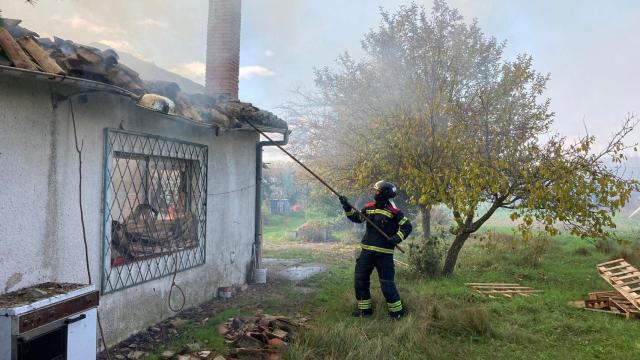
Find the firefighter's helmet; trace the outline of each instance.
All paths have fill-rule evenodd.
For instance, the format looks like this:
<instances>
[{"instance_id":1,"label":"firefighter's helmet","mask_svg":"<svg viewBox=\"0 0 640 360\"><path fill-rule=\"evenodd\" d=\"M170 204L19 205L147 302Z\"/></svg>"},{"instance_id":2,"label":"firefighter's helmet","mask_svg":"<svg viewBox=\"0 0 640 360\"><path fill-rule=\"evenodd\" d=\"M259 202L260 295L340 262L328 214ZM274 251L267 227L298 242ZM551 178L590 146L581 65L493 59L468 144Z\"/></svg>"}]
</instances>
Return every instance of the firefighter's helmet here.
<instances>
[{"instance_id":1,"label":"firefighter's helmet","mask_svg":"<svg viewBox=\"0 0 640 360\"><path fill-rule=\"evenodd\" d=\"M387 200L394 198L397 194L396 186L392 183L386 181L380 180L374 184L373 189L380 191L376 196L376 200L382 201Z\"/></svg>"}]
</instances>

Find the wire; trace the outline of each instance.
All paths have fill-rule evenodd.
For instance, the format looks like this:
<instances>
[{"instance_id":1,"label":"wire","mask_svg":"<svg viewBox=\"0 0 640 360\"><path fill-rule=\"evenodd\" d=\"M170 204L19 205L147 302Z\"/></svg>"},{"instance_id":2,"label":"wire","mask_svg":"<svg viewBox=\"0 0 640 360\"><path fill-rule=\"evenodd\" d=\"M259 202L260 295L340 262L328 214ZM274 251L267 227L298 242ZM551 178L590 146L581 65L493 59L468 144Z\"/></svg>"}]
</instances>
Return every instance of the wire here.
<instances>
[{"instance_id":1,"label":"wire","mask_svg":"<svg viewBox=\"0 0 640 360\"><path fill-rule=\"evenodd\" d=\"M78 144L78 140L74 109L72 100L69 97L69 108L71 116L73 128L76 152L77 152L79 161L78 165L79 183L78 190L79 188L78 196L83 237L85 256L86 272L87 270L88 281L91 286L92 282L92 279L90 271L88 245L86 234L86 230L84 218L84 214L82 198L82 159L83 141L79 147ZM96 313L99 330L105 353L108 360L111 360L111 358L106 342L99 312L96 308Z\"/></svg>"},{"instance_id":2,"label":"wire","mask_svg":"<svg viewBox=\"0 0 640 360\"><path fill-rule=\"evenodd\" d=\"M173 251L174 259L174 271L172 279L172 283L169 292L167 301L169 309L174 312L177 313L183 310L186 302L186 296L183 290L175 281L177 275L178 269L177 261L178 261L177 251ZM174 308L171 302L172 294L174 289L177 289L180 293L182 300L181 304L178 308Z\"/></svg>"},{"instance_id":3,"label":"wire","mask_svg":"<svg viewBox=\"0 0 640 360\"><path fill-rule=\"evenodd\" d=\"M228 191L224 192L214 193L207 194L207 196L211 196L224 195L233 193L240 192L253 188L257 187L256 186L255 184L251 185L250 185L233 190Z\"/></svg>"}]
</instances>

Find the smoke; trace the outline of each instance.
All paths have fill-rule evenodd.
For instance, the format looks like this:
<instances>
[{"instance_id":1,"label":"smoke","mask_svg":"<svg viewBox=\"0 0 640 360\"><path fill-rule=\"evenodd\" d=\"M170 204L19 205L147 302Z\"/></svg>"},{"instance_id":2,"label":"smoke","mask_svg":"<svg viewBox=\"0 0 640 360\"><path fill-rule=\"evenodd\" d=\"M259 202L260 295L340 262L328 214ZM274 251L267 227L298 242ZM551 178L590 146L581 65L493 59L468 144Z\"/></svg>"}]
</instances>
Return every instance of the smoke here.
<instances>
[{"instance_id":1,"label":"smoke","mask_svg":"<svg viewBox=\"0 0 640 360\"><path fill-rule=\"evenodd\" d=\"M167 0L142 0L138 1L120 0L101 1L97 0L63 0L59 1L39 1L34 7L21 1L8 1L1 6L5 17L22 19L24 26L40 33L50 34L84 44L97 43L110 43L112 47L152 61L167 68L174 64L187 63L195 61L203 61L205 56L206 28L208 2L200 0L171 1Z\"/></svg>"},{"instance_id":2,"label":"smoke","mask_svg":"<svg viewBox=\"0 0 640 360\"><path fill-rule=\"evenodd\" d=\"M607 137L611 123L617 124L627 112L638 112L640 68L635 63L640 56L640 24L636 20L640 14L640 1L624 1L604 4L597 0L537 1L509 0L450 0L450 5L459 9L468 22L475 17L486 34L508 41L506 56L513 58L516 54L525 52L533 56L535 69L552 75L546 95L552 99L552 109L557 113L555 125L561 133L574 137L584 133L583 118L591 134L601 138ZM361 55L360 42L368 29L377 27L380 21L379 6L392 11L410 0L243 0L243 24L241 66L259 66L273 72L272 76L247 77L240 82L241 98L267 109L273 109L289 100L293 88L313 88L313 68L332 64L337 56L346 51L357 58ZM34 7L20 0L3 1L1 7L3 17L24 19L24 26L42 34L51 34L81 43L108 42L135 50L138 55L166 68L205 62L208 0L109 0L39 0ZM431 7L431 0L417 0L416 3Z\"/></svg>"}]
</instances>

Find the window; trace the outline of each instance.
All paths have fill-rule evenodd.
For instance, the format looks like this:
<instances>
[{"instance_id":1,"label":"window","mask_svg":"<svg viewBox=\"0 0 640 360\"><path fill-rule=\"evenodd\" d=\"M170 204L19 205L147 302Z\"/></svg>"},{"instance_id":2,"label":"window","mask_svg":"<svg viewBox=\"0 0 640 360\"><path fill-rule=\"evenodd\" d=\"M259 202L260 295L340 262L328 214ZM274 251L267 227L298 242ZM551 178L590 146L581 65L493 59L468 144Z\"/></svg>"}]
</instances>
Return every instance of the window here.
<instances>
[{"instance_id":1,"label":"window","mask_svg":"<svg viewBox=\"0 0 640 360\"><path fill-rule=\"evenodd\" d=\"M147 135L108 129L106 133L105 180L104 199L105 225L102 291L109 292L128 287L173 273L175 266L180 271L205 263L206 188L207 160L208 150L206 146Z\"/></svg>"}]
</instances>

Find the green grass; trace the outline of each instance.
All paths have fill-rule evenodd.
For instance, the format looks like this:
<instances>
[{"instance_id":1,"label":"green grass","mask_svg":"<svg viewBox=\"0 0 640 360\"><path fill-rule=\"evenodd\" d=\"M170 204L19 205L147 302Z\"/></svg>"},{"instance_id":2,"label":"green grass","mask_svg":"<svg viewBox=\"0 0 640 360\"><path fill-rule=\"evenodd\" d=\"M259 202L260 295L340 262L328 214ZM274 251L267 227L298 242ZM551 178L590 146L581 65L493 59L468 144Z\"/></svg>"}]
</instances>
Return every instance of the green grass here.
<instances>
[{"instance_id":1,"label":"green grass","mask_svg":"<svg viewBox=\"0 0 640 360\"><path fill-rule=\"evenodd\" d=\"M280 244L294 242L295 240L293 234L297 229L308 221L321 220L326 220L321 214L314 212L298 212L300 213L278 214L270 214L268 213L264 215L263 236L266 243L273 244Z\"/></svg>"},{"instance_id":2,"label":"green grass","mask_svg":"<svg viewBox=\"0 0 640 360\"><path fill-rule=\"evenodd\" d=\"M291 242L293 237L291 235L293 232L307 221L304 213L293 213L285 215L273 214L265 216L263 228L263 233L264 241L270 244L277 244Z\"/></svg>"},{"instance_id":3,"label":"green grass","mask_svg":"<svg viewBox=\"0 0 640 360\"><path fill-rule=\"evenodd\" d=\"M589 292L611 290L610 286L599 277L595 268L597 263L617 256L618 248L608 254L601 253L590 242L565 234L555 237L550 243L537 266L530 265L526 249L513 250L488 246L477 239L470 239L461 253L454 277L427 280L398 265L396 279L404 303L409 312L407 317L396 323L388 319L385 304L376 275L372 276L372 294L375 305L374 318L358 319L349 316L356 306L353 294L354 232L340 233L340 244L323 247L279 246L293 244L294 240L286 235L310 219L318 219L318 214L296 214L291 216L269 216L264 228L266 246L264 257L292 258L307 262L322 262L332 265L328 271L297 284L317 288L316 292L306 296L294 293L290 284L282 283L279 291L267 293L261 302L267 312L289 316L302 312L312 319L309 326L300 331L284 355L285 359L295 360L300 359L637 359L640 352L639 320L627 320L611 315L590 312L568 306L569 301L584 299ZM236 308L223 313L203 324L188 324L187 331L166 347L176 350L195 340L216 351L224 353L224 343L215 328L221 322L232 316L242 313L242 303ZM464 282L514 282L544 290L537 296L506 298L483 298L465 287ZM496 222L486 227L484 233L512 234L512 229L506 222L506 215L501 213ZM640 229L639 222L619 219L621 236L633 238ZM406 256L397 254L398 259L406 261Z\"/></svg>"},{"instance_id":4,"label":"green grass","mask_svg":"<svg viewBox=\"0 0 640 360\"><path fill-rule=\"evenodd\" d=\"M328 272L307 281L306 285L321 289L306 304L306 310L311 312L314 320L311 327L301 333L286 354L286 359L450 359L459 358L482 359L636 359L640 350L640 340L637 335L640 322L626 320L610 315L589 312L568 306L569 301L585 298L588 292L611 289L596 273L595 264L608 258L583 241L567 235L554 239L538 267L524 266L520 255L504 251L489 254L476 243L463 249L454 277L431 280L420 279L399 267L397 274L397 281L403 300L410 312L408 317L399 322L387 320L385 306L376 277L372 276L372 294L376 306L374 319L355 319L348 316L354 308L352 261L340 261ZM465 286L464 282L516 282L544 290L539 296L507 298L483 298L473 293ZM576 248L590 247L586 255L576 255ZM309 259L322 256L316 253L304 255Z\"/></svg>"}]
</instances>

